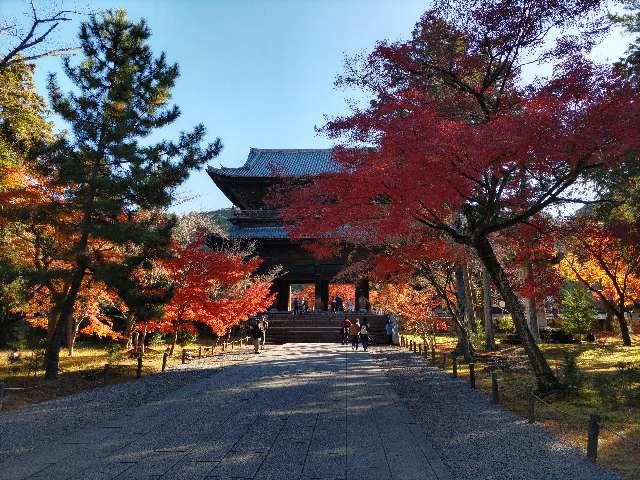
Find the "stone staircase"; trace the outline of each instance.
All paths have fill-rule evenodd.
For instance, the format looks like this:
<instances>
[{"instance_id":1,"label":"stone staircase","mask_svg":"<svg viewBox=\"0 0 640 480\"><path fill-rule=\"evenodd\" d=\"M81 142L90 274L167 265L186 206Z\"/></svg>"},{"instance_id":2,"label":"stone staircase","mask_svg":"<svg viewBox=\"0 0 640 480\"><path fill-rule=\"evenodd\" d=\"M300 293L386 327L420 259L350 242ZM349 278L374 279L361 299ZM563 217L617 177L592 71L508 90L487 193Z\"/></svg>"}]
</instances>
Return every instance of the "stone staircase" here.
<instances>
[{"instance_id":1,"label":"stone staircase","mask_svg":"<svg viewBox=\"0 0 640 480\"><path fill-rule=\"evenodd\" d=\"M346 317L353 321L357 318L361 320L367 318L369 325L369 332L370 344L383 343L387 340L384 328L387 319L387 315L381 315L345 312L338 313L318 312L311 312L294 316L291 312L269 312L268 316L269 328L267 334L267 343L274 343L278 344L291 343L341 342L341 322Z\"/></svg>"}]
</instances>

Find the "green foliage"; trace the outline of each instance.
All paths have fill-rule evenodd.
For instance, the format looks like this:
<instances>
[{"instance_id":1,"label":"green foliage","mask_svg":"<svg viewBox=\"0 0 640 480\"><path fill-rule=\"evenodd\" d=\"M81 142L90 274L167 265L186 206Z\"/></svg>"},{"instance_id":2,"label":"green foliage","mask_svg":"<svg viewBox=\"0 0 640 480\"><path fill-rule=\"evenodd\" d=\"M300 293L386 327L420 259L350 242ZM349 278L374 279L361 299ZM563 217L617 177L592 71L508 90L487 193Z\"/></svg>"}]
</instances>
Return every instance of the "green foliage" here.
<instances>
[{"instance_id":1,"label":"green foliage","mask_svg":"<svg viewBox=\"0 0 640 480\"><path fill-rule=\"evenodd\" d=\"M117 342L113 342L108 345L107 350L107 355L109 363L114 365L120 362L123 358L125 353L123 348L121 344Z\"/></svg>"},{"instance_id":2,"label":"green foliage","mask_svg":"<svg viewBox=\"0 0 640 480\"><path fill-rule=\"evenodd\" d=\"M577 366L575 356L567 354L566 353L562 365L562 380L563 384L567 390L575 394L578 394L583 385L584 381L584 376Z\"/></svg>"},{"instance_id":3,"label":"green foliage","mask_svg":"<svg viewBox=\"0 0 640 480\"><path fill-rule=\"evenodd\" d=\"M506 314L498 316L495 327L495 331L498 333L512 333L514 330L514 325L512 317L510 314Z\"/></svg>"},{"instance_id":4,"label":"green foliage","mask_svg":"<svg viewBox=\"0 0 640 480\"><path fill-rule=\"evenodd\" d=\"M197 336L187 330L181 329L178 331L177 342L179 345L185 347L183 346L189 345L195 343Z\"/></svg>"},{"instance_id":5,"label":"green foliage","mask_svg":"<svg viewBox=\"0 0 640 480\"><path fill-rule=\"evenodd\" d=\"M596 312L593 303L593 299L591 293L585 288L573 283L566 286L563 290L563 297L561 319L561 326L568 334L583 334L587 332L596 316Z\"/></svg>"},{"instance_id":6,"label":"green foliage","mask_svg":"<svg viewBox=\"0 0 640 480\"><path fill-rule=\"evenodd\" d=\"M470 333L470 340L475 350L486 348L486 333L482 319L476 318L475 324L475 331L471 330Z\"/></svg>"},{"instance_id":7,"label":"green foliage","mask_svg":"<svg viewBox=\"0 0 640 480\"><path fill-rule=\"evenodd\" d=\"M147 335L147 345L151 347L159 347L164 345L165 343L165 339L163 334L159 332L154 332L149 335Z\"/></svg>"}]
</instances>

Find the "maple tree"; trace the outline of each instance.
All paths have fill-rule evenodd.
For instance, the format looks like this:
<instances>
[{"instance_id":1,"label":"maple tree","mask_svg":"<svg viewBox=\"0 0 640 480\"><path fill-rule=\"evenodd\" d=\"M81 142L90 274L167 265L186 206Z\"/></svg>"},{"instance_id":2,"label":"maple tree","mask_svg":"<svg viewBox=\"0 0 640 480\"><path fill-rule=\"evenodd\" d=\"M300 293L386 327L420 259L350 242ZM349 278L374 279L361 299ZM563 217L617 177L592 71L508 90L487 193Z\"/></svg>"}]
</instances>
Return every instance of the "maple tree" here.
<instances>
[{"instance_id":1,"label":"maple tree","mask_svg":"<svg viewBox=\"0 0 640 480\"><path fill-rule=\"evenodd\" d=\"M173 294L171 299L164 307L164 313L157 326L162 332L174 334L171 349L172 354L180 330L195 331L193 324L198 323L205 325L218 336L223 336L234 326L254 315L267 309L272 303L275 295L270 292L274 275L269 273L261 275L255 274L262 262L260 258L254 256L247 259L247 252L237 248L226 248L214 250L206 246L206 232L201 229L197 236L186 245L174 243L173 248L174 256L161 262L173 286Z\"/></svg>"},{"instance_id":2,"label":"maple tree","mask_svg":"<svg viewBox=\"0 0 640 480\"><path fill-rule=\"evenodd\" d=\"M583 200L578 193L569 191L588 171L621 162L627 152L640 147L640 102L634 85L608 67L595 65L584 55L599 37L598 9L602 2L581 0L561 2L492 0L457 2L439 2L422 16L408 42L380 42L367 58L352 60L338 84L367 90L373 97L368 106L329 122L324 130L342 142L333 155L343 166L342 172L325 175L293 194L293 203L283 212L293 236L318 236L327 231L350 238L363 237L374 243L418 230L444 236L470 249L486 269L511 314L541 391L559 390L560 385L529 330L522 305L492 243L496 234L528 221L550 206ZM523 66L538 60L554 67L549 77L528 83L522 75Z\"/></svg>"},{"instance_id":3,"label":"maple tree","mask_svg":"<svg viewBox=\"0 0 640 480\"><path fill-rule=\"evenodd\" d=\"M565 253L560 265L560 270L566 277L579 283L588 289L618 321L624 345L631 345L631 338L625 312L627 308L631 306L640 299L640 225L636 222L613 221L606 225L593 219L580 218L573 221L568 227L569 233L565 241Z\"/></svg>"}]
</instances>

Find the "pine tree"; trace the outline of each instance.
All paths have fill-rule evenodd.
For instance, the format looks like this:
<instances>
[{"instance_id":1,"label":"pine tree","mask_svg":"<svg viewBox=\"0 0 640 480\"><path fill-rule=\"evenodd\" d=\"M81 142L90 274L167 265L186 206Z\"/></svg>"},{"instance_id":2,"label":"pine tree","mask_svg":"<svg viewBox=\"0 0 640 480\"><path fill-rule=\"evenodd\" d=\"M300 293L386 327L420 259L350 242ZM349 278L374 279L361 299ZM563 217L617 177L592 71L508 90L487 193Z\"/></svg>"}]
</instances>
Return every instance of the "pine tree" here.
<instances>
[{"instance_id":1,"label":"pine tree","mask_svg":"<svg viewBox=\"0 0 640 480\"><path fill-rule=\"evenodd\" d=\"M92 16L81 25L79 37L83 57L77 65L65 58L64 69L75 90L66 94L62 93L54 74L49 78L49 92L53 110L68 123L71 134L41 156L38 163L39 172L48 182L47 188L58 193L35 213L43 223L47 221L47 212L55 212L56 230L64 232L71 241L58 253L65 262L60 270L49 273L49 280L63 285L63 293L53 307L49 326L46 359L46 378L57 377L59 355L83 279L89 274L111 286L122 278L118 267L131 269L131 260L145 262L137 253L152 244L156 250L169 247L169 232L162 211L172 203L175 190L187 177L192 169L199 169L223 148L219 139L203 147L205 128L200 124L190 132L182 133L176 142L165 140L152 144L148 138L156 130L174 122L180 115L179 107L169 104L172 89L179 74L177 64L168 64L164 53L154 58L148 43L150 31L144 20L132 23L124 10L107 10Z\"/></svg>"}]
</instances>

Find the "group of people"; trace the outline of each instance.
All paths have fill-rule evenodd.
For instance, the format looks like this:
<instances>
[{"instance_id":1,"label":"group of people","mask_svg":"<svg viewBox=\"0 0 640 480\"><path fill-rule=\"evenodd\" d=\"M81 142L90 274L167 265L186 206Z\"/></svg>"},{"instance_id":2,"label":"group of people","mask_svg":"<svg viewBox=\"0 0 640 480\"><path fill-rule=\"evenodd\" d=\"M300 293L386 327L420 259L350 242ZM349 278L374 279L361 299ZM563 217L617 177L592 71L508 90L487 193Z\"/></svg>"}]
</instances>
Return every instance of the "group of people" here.
<instances>
[{"instance_id":1,"label":"group of people","mask_svg":"<svg viewBox=\"0 0 640 480\"><path fill-rule=\"evenodd\" d=\"M367 351L369 344L369 324L367 318L361 321L357 317L353 322L346 318L341 322L341 331L342 345L346 345L350 342L353 350L358 350L360 344L362 344L363 350ZM394 326L392 321L388 318L384 327L388 345L393 345L393 330Z\"/></svg>"},{"instance_id":2,"label":"group of people","mask_svg":"<svg viewBox=\"0 0 640 480\"><path fill-rule=\"evenodd\" d=\"M342 345L348 344L350 340L352 349L357 351L361 343L364 350L367 351L369 344L369 322L364 318L361 323L360 319L356 318L353 322L346 318L342 321L341 327L342 331Z\"/></svg>"},{"instance_id":3,"label":"group of people","mask_svg":"<svg viewBox=\"0 0 640 480\"><path fill-rule=\"evenodd\" d=\"M308 302L306 298L304 298L301 300L297 297L295 297L293 301L293 311L294 315L298 315L302 313L307 313L309 310L309 306Z\"/></svg>"},{"instance_id":4,"label":"group of people","mask_svg":"<svg viewBox=\"0 0 640 480\"><path fill-rule=\"evenodd\" d=\"M252 339L254 348L254 353L259 354L264 347L266 340L266 332L267 332L269 323L268 323L266 315L263 315L253 320L250 325L250 335Z\"/></svg>"}]
</instances>

